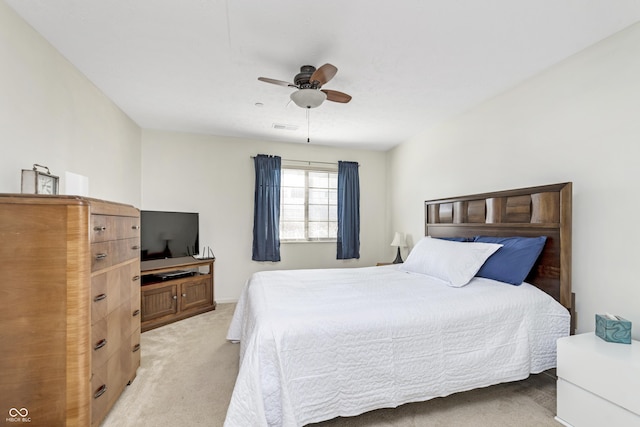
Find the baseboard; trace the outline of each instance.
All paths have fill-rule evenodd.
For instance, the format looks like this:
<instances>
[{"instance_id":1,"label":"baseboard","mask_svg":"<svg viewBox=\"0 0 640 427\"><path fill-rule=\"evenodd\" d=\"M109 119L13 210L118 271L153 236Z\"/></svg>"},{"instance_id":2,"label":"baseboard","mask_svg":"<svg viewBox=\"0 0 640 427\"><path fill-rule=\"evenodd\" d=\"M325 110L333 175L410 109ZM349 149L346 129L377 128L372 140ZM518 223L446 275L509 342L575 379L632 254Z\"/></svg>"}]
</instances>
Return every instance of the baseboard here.
<instances>
[{"instance_id":1,"label":"baseboard","mask_svg":"<svg viewBox=\"0 0 640 427\"><path fill-rule=\"evenodd\" d=\"M216 298L216 301L218 304L223 303L221 304L230 303L237 303L238 301L238 299L222 299Z\"/></svg>"},{"instance_id":2,"label":"baseboard","mask_svg":"<svg viewBox=\"0 0 640 427\"><path fill-rule=\"evenodd\" d=\"M553 418L561 424L567 427L573 427L572 425L567 423L561 419L557 416Z\"/></svg>"}]
</instances>

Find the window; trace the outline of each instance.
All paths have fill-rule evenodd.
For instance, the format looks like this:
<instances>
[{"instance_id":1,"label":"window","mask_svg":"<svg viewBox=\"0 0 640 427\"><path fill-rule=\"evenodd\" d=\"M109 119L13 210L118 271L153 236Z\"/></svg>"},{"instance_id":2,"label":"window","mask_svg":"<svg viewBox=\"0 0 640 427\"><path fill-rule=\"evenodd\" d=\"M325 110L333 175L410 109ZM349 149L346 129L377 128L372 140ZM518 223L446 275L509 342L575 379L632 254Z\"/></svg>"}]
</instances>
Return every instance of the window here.
<instances>
[{"instance_id":1,"label":"window","mask_svg":"<svg viewBox=\"0 0 640 427\"><path fill-rule=\"evenodd\" d=\"M337 236L337 171L329 170L308 169L289 167L282 167L281 172L281 201L280 224L280 241L335 241Z\"/></svg>"}]
</instances>

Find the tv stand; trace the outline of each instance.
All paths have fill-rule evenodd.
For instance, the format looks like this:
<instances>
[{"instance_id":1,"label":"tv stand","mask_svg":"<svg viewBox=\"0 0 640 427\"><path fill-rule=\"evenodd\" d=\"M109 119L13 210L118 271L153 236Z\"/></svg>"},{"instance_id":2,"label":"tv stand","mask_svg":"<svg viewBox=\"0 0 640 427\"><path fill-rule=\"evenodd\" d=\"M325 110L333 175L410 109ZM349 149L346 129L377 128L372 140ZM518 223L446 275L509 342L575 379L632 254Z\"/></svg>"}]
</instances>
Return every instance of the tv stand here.
<instances>
[{"instance_id":1,"label":"tv stand","mask_svg":"<svg viewBox=\"0 0 640 427\"><path fill-rule=\"evenodd\" d=\"M141 274L142 278L141 295L141 308L142 312L141 325L142 332L215 309L216 305L214 298L214 258L208 259L198 259L191 257L180 257L145 261L141 261Z\"/></svg>"}]
</instances>

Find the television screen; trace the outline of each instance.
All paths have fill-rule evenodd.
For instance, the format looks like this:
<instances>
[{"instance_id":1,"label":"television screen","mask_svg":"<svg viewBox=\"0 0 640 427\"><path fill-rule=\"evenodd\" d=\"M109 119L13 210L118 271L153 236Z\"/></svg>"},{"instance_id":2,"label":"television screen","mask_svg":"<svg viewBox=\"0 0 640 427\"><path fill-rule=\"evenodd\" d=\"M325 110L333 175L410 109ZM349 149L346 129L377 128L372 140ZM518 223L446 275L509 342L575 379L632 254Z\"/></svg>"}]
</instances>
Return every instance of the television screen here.
<instances>
[{"instance_id":1,"label":"television screen","mask_svg":"<svg viewBox=\"0 0 640 427\"><path fill-rule=\"evenodd\" d=\"M141 261L147 260L190 256L199 254L199 213L156 211L148 211L142 210L140 214L141 228Z\"/></svg>"}]
</instances>

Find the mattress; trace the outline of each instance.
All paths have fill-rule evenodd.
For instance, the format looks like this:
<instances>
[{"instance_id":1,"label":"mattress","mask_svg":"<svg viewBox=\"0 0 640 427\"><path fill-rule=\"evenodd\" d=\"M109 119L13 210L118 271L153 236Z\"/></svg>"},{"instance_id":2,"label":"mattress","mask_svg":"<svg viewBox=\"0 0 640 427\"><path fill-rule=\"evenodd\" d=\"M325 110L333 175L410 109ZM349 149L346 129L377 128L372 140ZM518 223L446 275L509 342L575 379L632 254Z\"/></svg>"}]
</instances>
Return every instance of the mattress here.
<instances>
[{"instance_id":1,"label":"mattress","mask_svg":"<svg viewBox=\"0 0 640 427\"><path fill-rule=\"evenodd\" d=\"M464 288L451 288L438 279L398 270L396 266L379 267L258 272L250 278L238 303L227 336L230 341L240 341L240 363L238 375L225 421L226 427L265 426L299 426L340 416L354 416L370 410L449 395L453 393L526 378L531 373L538 373L556 366L556 339L569 334L570 317L568 311L547 294L526 283L516 286L476 277Z\"/></svg>"}]
</instances>

